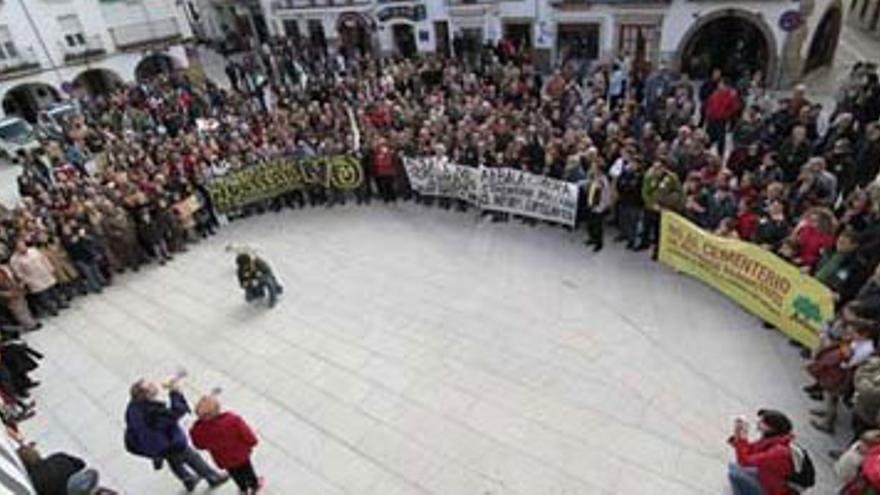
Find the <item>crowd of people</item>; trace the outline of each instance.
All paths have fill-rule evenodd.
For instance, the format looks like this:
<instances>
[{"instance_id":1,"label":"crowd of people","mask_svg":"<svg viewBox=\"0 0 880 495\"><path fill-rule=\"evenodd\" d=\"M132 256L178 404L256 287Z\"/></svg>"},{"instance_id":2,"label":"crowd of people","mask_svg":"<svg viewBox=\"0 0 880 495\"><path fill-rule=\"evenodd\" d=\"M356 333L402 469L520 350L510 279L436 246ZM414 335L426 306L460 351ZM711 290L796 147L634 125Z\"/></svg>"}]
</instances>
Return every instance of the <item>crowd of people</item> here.
<instances>
[{"instance_id":1,"label":"crowd of people","mask_svg":"<svg viewBox=\"0 0 880 495\"><path fill-rule=\"evenodd\" d=\"M880 190L875 182L880 166L880 84L876 65L860 63L853 67L831 110L811 101L801 85L780 97L767 90L761 71L732 75L716 71L700 85L662 65L648 74L639 72L626 57L591 69L566 65L544 75L510 42L485 47L477 57L445 59L433 55L409 59L326 52L299 40L277 39L227 63L228 88L209 80L202 86L177 72L117 88L112 94L81 97L81 114L66 122L64 139L46 141L40 150L21 156L20 203L0 212L0 318L10 340L41 327L40 321L65 309L73 298L100 292L119 274L152 263L163 264L232 219L270 211L358 202L411 200L430 206L467 211L466 202L416 195L409 188L402 157L428 157L472 167L508 167L577 184L580 191L576 233L585 228L585 242L598 252L604 248L606 225L616 226L616 240L635 251L657 248L661 210L675 211L717 235L753 242L790 261L831 289L838 309L808 367L817 382L804 390L825 405L814 411L816 429L834 432L839 401L853 407L854 446L839 458L855 468L839 470L847 494L857 494L859 486L879 486L880 470L880 391L880 358L874 357L880 311ZM207 186L213 179L278 158L349 154L359 158L365 181L353 192L315 184L222 214L215 209ZM752 443L739 425L732 440L741 468L731 472L737 493L785 494L785 481L798 467L775 458L769 468L762 449L789 448L792 427L772 411L773 428L763 428L763 439ZM34 412L26 391L34 385L8 358L5 346L0 353L0 388L4 421L11 427ZM226 479L194 456L183 433L179 450L145 455L168 463L189 491L204 476L214 485ZM132 390L132 402L173 422L190 409L179 393L171 395L170 413L158 413L156 386L140 381ZM255 493L258 488L252 471L241 474L243 493ZM192 438L196 446L212 444L213 430L206 427ZM199 418L219 416L215 401L203 406ZM487 211L494 221L511 221L511 215Z\"/></svg>"}]
</instances>

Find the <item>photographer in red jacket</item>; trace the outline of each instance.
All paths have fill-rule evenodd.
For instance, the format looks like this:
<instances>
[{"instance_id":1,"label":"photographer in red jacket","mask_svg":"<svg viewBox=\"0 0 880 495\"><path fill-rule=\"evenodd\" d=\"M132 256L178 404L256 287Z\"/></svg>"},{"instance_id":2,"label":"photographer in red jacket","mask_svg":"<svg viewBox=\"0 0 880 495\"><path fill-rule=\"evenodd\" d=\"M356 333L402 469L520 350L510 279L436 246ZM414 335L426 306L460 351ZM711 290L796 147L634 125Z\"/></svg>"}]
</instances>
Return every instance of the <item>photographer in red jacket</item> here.
<instances>
[{"instance_id":1,"label":"photographer in red jacket","mask_svg":"<svg viewBox=\"0 0 880 495\"><path fill-rule=\"evenodd\" d=\"M196 448L208 451L217 466L228 471L243 495L255 495L262 487L264 481L255 474L250 458L253 449L258 443L257 437L241 417L231 412L221 412L219 401L214 394L202 397L197 404L196 411L198 419L193 425L190 431L191 440Z\"/></svg>"},{"instance_id":2,"label":"photographer in red jacket","mask_svg":"<svg viewBox=\"0 0 880 495\"><path fill-rule=\"evenodd\" d=\"M793 473L794 469L790 444L793 439L791 422L783 413L772 410L759 410L757 428L761 434L761 438L753 442L748 440L748 423L742 418L735 421L733 436L728 441L735 450L737 462L729 465L728 476L735 495L790 495L794 493L788 485L788 479Z\"/></svg>"}]
</instances>

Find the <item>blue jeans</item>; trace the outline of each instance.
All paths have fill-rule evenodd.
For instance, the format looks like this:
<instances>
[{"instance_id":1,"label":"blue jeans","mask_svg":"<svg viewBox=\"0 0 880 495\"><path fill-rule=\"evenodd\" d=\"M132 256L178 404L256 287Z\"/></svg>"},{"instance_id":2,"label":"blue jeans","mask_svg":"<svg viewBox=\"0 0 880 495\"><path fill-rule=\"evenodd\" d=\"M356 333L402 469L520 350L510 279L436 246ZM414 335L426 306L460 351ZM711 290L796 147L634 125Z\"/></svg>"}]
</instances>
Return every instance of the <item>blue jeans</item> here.
<instances>
[{"instance_id":1,"label":"blue jeans","mask_svg":"<svg viewBox=\"0 0 880 495\"><path fill-rule=\"evenodd\" d=\"M733 491L733 495L763 495L763 491L759 481L757 468L749 467L742 467L735 463L728 464L728 478L731 484Z\"/></svg>"},{"instance_id":2,"label":"blue jeans","mask_svg":"<svg viewBox=\"0 0 880 495\"><path fill-rule=\"evenodd\" d=\"M101 292L103 286L106 285L106 281L101 273L99 268L95 262L76 261L74 263L77 269L83 277L89 290L93 292Z\"/></svg>"}]
</instances>

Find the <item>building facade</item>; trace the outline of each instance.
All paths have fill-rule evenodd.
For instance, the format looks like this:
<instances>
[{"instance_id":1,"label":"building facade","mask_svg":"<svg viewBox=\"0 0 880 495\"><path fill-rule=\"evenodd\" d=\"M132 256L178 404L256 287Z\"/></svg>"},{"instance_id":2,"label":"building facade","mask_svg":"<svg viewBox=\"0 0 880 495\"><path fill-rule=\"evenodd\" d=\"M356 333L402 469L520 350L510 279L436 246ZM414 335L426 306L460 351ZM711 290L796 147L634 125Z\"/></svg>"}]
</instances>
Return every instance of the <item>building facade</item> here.
<instances>
[{"instance_id":1,"label":"building facade","mask_svg":"<svg viewBox=\"0 0 880 495\"><path fill-rule=\"evenodd\" d=\"M183 42L192 37L190 13L187 2L176 0L0 0L0 96L5 114L17 114L33 119L39 109L79 91L102 92L118 81L127 81L172 67L182 67L188 64Z\"/></svg>"},{"instance_id":2,"label":"building facade","mask_svg":"<svg viewBox=\"0 0 880 495\"><path fill-rule=\"evenodd\" d=\"M847 22L851 25L856 27L872 35L877 38L880 38L880 0L849 0L848 5Z\"/></svg>"},{"instance_id":3,"label":"building facade","mask_svg":"<svg viewBox=\"0 0 880 495\"><path fill-rule=\"evenodd\" d=\"M664 63L691 73L696 79L703 76L713 67L721 67L728 71L739 65L762 70L770 84L787 85L799 80L806 72L832 63L842 22L843 0L756 0L745 2L718 0L251 0L251 4L259 3L260 21L267 36L306 36L325 43L332 49L355 48L377 52L406 54L431 52L450 53L506 37L534 52L535 59L547 67L569 60L606 62L625 58L645 69ZM230 0L203 0L214 4ZM876 4L878 0L854 0Z\"/></svg>"}]
</instances>

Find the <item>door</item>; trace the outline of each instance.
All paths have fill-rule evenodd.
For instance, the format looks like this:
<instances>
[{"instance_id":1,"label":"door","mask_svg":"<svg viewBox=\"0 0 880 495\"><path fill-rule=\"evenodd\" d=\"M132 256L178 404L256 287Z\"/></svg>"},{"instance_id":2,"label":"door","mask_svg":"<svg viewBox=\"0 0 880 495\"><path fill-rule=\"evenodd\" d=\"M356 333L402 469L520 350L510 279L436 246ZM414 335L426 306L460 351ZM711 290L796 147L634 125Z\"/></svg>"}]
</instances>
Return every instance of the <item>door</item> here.
<instances>
[{"instance_id":1,"label":"door","mask_svg":"<svg viewBox=\"0 0 880 495\"><path fill-rule=\"evenodd\" d=\"M436 50L437 54L443 57L449 57L450 52L449 26L447 21L435 21L434 24Z\"/></svg>"},{"instance_id":2,"label":"door","mask_svg":"<svg viewBox=\"0 0 880 495\"><path fill-rule=\"evenodd\" d=\"M618 55L632 60L632 68L636 76L640 78L651 71L654 60L657 55L657 51L659 40L659 28L653 25L639 24L620 25Z\"/></svg>"},{"instance_id":3,"label":"door","mask_svg":"<svg viewBox=\"0 0 880 495\"><path fill-rule=\"evenodd\" d=\"M413 27L408 24L396 24L392 26L392 32L395 48L398 54L407 58L413 57L416 53L416 41Z\"/></svg>"},{"instance_id":4,"label":"door","mask_svg":"<svg viewBox=\"0 0 880 495\"><path fill-rule=\"evenodd\" d=\"M593 23L583 23L581 24L559 24L557 28L558 33L557 38L557 45L558 59L564 64L572 60L582 63L588 62L597 59L599 54L599 38L600 28L599 24Z\"/></svg>"}]
</instances>

